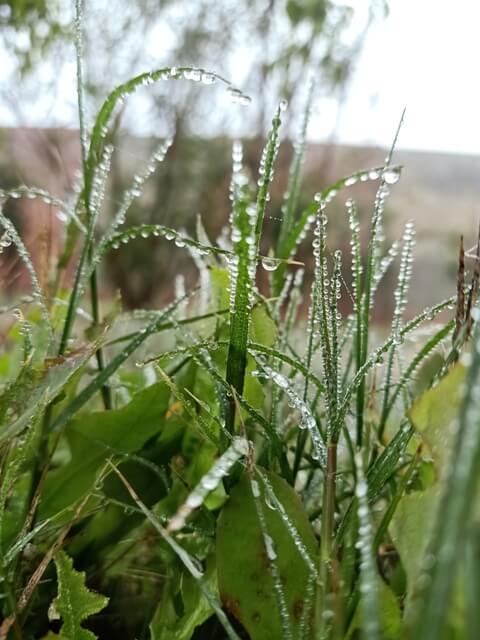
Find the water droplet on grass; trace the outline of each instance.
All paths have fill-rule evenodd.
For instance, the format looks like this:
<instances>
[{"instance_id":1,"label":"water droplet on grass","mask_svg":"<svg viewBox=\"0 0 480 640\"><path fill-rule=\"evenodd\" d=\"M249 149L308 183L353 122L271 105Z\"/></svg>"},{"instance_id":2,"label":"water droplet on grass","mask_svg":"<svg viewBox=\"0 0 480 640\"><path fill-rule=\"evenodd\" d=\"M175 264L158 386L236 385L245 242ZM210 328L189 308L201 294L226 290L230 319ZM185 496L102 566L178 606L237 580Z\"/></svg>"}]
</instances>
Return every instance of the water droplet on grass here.
<instances>
[{"instance_id":1,"label":"water droplet on grass","mask_svg":"<svg viewBox=\"0 0 480 640\"><path fill-rule=\"evenodd\" d=\"M276 270L280 264L279 260L272 258L267 257L263 257L261 260L262 267L267 271L271 272Z\"/></svg>"},{"instance_id":2,"label":"water droplet on grass","mask_svg":"<svg viewBox=\"0 0 480 640\"><path fill-rule=\"evenodd\" d=\"M387 169L383 174L383 178L386 184L392 185L398 182L398 181L400 177L400 170L398 169Z\"/></svg>"}]
</instances>

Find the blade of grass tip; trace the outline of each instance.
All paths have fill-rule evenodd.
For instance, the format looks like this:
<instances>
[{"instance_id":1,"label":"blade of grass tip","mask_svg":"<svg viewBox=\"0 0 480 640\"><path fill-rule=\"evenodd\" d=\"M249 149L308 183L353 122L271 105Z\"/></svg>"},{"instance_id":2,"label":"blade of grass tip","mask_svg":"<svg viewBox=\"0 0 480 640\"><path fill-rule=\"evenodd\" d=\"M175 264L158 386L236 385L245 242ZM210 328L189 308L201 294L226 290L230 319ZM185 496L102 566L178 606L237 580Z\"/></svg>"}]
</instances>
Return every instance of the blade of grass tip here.
<instances>
[{"instance_id":1,"label":"blade of grass tip","mask_svg":"<svg viewBox=\"0 0 480 640\"><path fill-rule=\"evenodd\" d=\"M85 176L85 189L89 192L91 188L91 183L94 169L101 156L101 152L115 108L123 103L127 97L135 93L139 88L151 85L158 82L184 79L189 81L200 82L204 85L211 85L218 81L225 86L233 102L244 104L250 103L250 98L237 89L227 80L218 74L194 67L187 66L185 67L166 67L139 74L113 89L107 97L98 113L92 132L87 160L87 170Z\"/></svg>"},{"instance_id":2,"label":"blade of grass tip","mask_svg":"<svg viewBox=\"0 0 480 640\"><path fill-rule=\"evenodd\" d=\"M465 538L473 502L477 494L478 476L480 469L480 389L478 383L480 372L480 330L477 324L474 334L471 365L468 370L464 400L461 408L454 447L451 453L450 463L433 533L423 560L421 574L419 580L416 613L415 636L424 640L435 640L441 636L445 627L454 580L458 570L458 543Z\"/></svg>"},{"instance_id":3,"label":"blade of grass tip","mask_svg":"<svg viewBox=\"0 0 480 640\"><path fill-rule=\"evenodd\" d=\"M125 245L129 242L136 239L141 238L145 239L152 236L157 237L161 237L169 241L173 241L178 248L186 247L197 250L200 255L212 254L218 256L225 256L228 260L234 255L232 251L220 248L213 245L208 245L190 238L186 235L172 228L157 224L145 224L134 226L122 231L116 233L98 249L97 264L110 249L118 249L121 245Z\"/></svg>"},{"instance_id":4,"label":"blade of grass tip","mask_svg":"<svg viewBox=\"0 0 480 640\"><path fill-rule=\"evenodd\" d=\"M299 193L301 181L301 171L303 163L308 125L310 119L313 97L313 91L314 87L313 76L311 76L308 82L306 99L301 121L297 140L294 145L294 155L290 168L286 194L284 203L282 207L282 220L278 238L276 254L280 257L285 255L285 244L294 224L295 213L298 202ZM272 278L272 296L279 296L283 285L286 267L283 262L275 271Z\"/></svg>"},{"instance_id":5,"label":"blade of grass tip","mask_svg":"<svg viewBox=\"0 0 480 640\"><path fill-rule=\"evenodd\" d=\"M463 235L461 235L459 245L459 254L457 276L457 299L456 306L455 329L452 338L454 344L465 321L465 259L464 240Z\"/></svg>"},{"instance_id":6,"label":"blade of grass tip","mask_svg":"<svg viewBox=\"0 0 480 640\"><path fill-rule=\"evenodd\" d=\"M297 248L301 242L305 239L310 227L315 221L315 215L318 208L318 203L323 201L327 204L333 200L342 189L347 188L355 184L359 181L363 182L367 180L376 180L380 179L385 168L384 164L383 166L365 170L358 171L347 176L328 186L314 195L313 199L300 214L291 231L285 240L285 244L282 255L277 256L282 259L289 259L294 255ZM401 166L390 166L392 176L400 171Z\"/></svg>"},{"instance_id":7,"label":"blade of grass tip","mask_svg":"<svg viewBox=\"0 0 480 640\"><path fill-rule=\"evenodd\" d=\"M147 180L155 171L159 163L163 162L170 147L173 143L173 135L169 135L166 139L159 144L154 150L142 171L136 174L133 178L131 187L127 189L123 195L122 200L114 217L96 248L92 261L92 266L95 267L101 260L108 248L113 245L123 243L125 242L125 238L119 233L119 237L115 237L117 229L125 223L127 214L134 201L142 194L142 190ZM140 227L135 227L128 230L131 233L137 233L145 237L143 234L147 231L154 235L160 234L161 235L169 234L174 231L160 225L143 225Z\"/></svg>"},{"instance_id":8,"label":"blade of grass tip","mask_svg":"<svg viewBox=\"0 0 480 640\"><path fill-rule=\"evenodd\" d=\"M243 392L247 355L247 346L252 304L255 287L256 265L256 257L259 252L260 240L268 196L269 186L273 178L273 165L278 152L279 140L279 130L281 123L279 107L272 121L272 126L260 163L257 197L255 207L250 203L248 192L241 177L241 171L232 178L233 197L232 222L232 240L234 244L234 256L229 262L230 280L230 341L227 359L226 379L229 385L233 387L240 397ZM226 429L233 434L235 419L235 403L232 395L227 407Z\"/></svg>"},{"instance_id":9,"label":"blade of grass tip","mask_svg":"<svg viewBox=\"0 0 480 640\"><path fill-rule=\"evenodd\" d=\"M217 80L227 86L233 100L242 104L250 103L250 99L237 89L233 88L230 82L217 74L193 67L167 67L140 74L113 89L99 110L90 138L90 144L84 165L83 178L84 184L81 196L87 209L93 187L93 181L96 168L102 157L104 142L108 132L108 127L116 106L123 103L126 98L142 86L147 86L159 81L184 78L189 80L200 81L204 84L211 84ZM91 250L93 234L91 232L90 237L86 239L79 263L72 293L61 342L61 353L65 348L70 334L82 276L84 263ZM81 28L83 7L80 0L76 0L79 4L77 11L79 28L76 33L79 43L83 42ZM80 64L80 78L77 71L77 82L83 85L81 74L82 72L81 47L77 51L77 65Z\"/></svg>"},{"instance_id":10,"label":"blade of grass tip","mask_svg":"<svg viewBox=\"0 0 480 640\"><path fill-rule=\"evenodd\" d=\"M379 243L379 232L382 223L385 199L388 192L388 185L397 183L401 171L391 168L391 160L403 122L405 113L404 109L399 123L381 175L381 183L376 195L371 225L366 264L363 291L363 302L361 310L360 334L357 338L359 345L356 366L358 371L363 367L367 359L368 353L369 328L372 298L372 293L375 270L375 264L377 259ZM358 447L362 447L364 414L366 394L366 378L364 378L358 388L357 394L356 411L357 415L356 442Z\"/></svg>"},{"instance_id":11,"label":"blade of grass tip","mask_svg":"<svg viewBox=\"0 0 480 640\"><path fill-rule=\"evenodd\" d=\"M204 579L203 574L203 569L195 559L182 547L175 540L163 526L158 518L141 500L133 488L125 477L115 465L109 463L112 469L119 478L136 504L149 522L173 551L188 572L196 582L203 595L217 616L225 631L229 640L240 640L222 609L221 604L215 594L211 592L210 588Z\"/></svg>"},{"instance_id":12,"label":"blade of grass tip","mask_svg":"<svg viewBox=\"0 0 480 640\"><path fill-rule=\"evenodd\" d=\"M87 163L87 153L88 143L85 119L84 92L83 69L83 19L84 5L83 0L75 0L75 18L74 22L75 30L75 42L77 93L78 113L80 133L81 151L83 169L85 173Z\"/></svg>"}]
</instances>

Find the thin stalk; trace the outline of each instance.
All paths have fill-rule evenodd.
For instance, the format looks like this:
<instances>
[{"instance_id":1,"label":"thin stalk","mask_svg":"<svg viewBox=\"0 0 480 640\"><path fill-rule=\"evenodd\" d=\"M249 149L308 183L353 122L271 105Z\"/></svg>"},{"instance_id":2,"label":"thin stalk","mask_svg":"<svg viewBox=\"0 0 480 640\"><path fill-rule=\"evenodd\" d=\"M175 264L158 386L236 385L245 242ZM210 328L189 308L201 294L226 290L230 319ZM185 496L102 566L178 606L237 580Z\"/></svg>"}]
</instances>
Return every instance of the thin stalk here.
<instances>
[{"instance_id":1,"label":"thin stalk","mask_svg":"<svg viewBox=\"0 0 480 640\"><path fill-rule=\"evenodd\" d=\"M327 452L327 464L324 479L320 551L319 566L320 583L317 592L317 622L319 629L319 638L323 637L326 630L325 626L326 622L323 613L331 591L333 582L332 577L333 571L332 556L334 537L334 521L336 489L337 457L337 446L336 442L331 442L328 447Z\"/></svg>"}]
</instances>

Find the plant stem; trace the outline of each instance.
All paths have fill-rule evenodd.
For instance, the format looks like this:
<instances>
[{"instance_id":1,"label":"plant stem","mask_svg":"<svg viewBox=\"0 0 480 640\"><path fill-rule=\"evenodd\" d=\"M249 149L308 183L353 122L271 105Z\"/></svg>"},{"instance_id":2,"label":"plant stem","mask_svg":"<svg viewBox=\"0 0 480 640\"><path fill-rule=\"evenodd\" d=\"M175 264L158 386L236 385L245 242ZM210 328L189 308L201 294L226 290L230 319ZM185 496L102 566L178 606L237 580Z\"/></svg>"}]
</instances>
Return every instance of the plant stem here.
<instances>
[{"instance_id":1,"label":"plant stem","mask_svg":"<svg viewBox=\"0 0 480 640\"><path fill-rule=\"evenodd\" d=\"M320 564L319 568L320 582L317 592L317 627L319 631L318 639L325 637L328 622L322 614L326 611L326 607L332 586L332 556L334 532L334 522L336 487L337 457L337 442L331 441L328 446L327 453L327 463L324 481L320 552Z\"/></svg>"}]
</instances>

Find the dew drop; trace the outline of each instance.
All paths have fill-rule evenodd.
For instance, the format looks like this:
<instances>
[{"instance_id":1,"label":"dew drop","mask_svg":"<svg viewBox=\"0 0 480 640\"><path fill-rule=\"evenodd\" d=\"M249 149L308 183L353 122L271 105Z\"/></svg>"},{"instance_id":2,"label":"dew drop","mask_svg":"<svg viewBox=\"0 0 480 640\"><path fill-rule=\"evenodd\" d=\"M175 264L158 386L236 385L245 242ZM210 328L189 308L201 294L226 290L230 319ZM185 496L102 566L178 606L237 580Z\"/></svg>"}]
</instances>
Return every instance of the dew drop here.
<instances>
[{"instance_id":1,"label":"dew drop","mask_svg":"<svg viewBox=\"0 0 480 640\"><path fill-rule=\"evenodd\" d=\"M261 259L261 261L262 267L267 271L271 271L269 272L275 271L278 267L280 263L280 261L276 259L267 257L265 257Z\"/></svg>"},{"instance_id":2,"label":"dew drop","mask_svg":"<svg viewBox=\"0 0 480 640\"><path fill-rule=\"evenodd\" d=\"M400 173L399 169L387 169L383 174L383 178L386 184L392 185L398 182L398 181L400 177Z\"/></svg>"}]
</instances>

